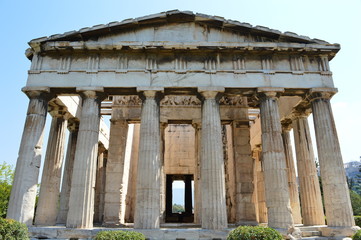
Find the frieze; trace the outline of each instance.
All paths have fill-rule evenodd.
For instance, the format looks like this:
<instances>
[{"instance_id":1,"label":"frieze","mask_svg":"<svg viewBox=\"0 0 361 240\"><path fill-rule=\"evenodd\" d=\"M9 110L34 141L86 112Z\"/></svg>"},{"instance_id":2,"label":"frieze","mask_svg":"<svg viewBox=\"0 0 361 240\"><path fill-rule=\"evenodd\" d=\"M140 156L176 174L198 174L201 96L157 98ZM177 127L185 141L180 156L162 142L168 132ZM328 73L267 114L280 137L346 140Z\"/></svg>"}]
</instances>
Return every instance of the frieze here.
<instances>
[{"instance_id":1,"label":"frieze","mask_svg":"<svg viewBox=\"0 0 361 240\"><path fill-rule=\"evenodd\" d=\"M219 101L220 106L221 105L236 106L241 106L245 105L244 99L243 98L245 97L237 96L231 96L233 97L227 96L222 96Z\"/></svg>"},{"instance_id":2,"label":"frieze","mask_svg":"<svg viewBox=\"0 0 361 240\"><path fill-rule=\"evenodd\" d=\"M167 95L161 100L160 105L163 106L196 106L201 105L201 101L195 96L183 96Z\"/></svg>"},{"instance_id":3,"label":"frieze","mask_svg":"<svg viewBox=\"0 0 361 240\"><path fill-rule=\"evenodd\" d=\"M114 96L113 99L113 105L117 105L132 106L140 106L142 105L142 101L139 96L135 95L130 95L128 96Z\"/></svg>"}]
</instances>

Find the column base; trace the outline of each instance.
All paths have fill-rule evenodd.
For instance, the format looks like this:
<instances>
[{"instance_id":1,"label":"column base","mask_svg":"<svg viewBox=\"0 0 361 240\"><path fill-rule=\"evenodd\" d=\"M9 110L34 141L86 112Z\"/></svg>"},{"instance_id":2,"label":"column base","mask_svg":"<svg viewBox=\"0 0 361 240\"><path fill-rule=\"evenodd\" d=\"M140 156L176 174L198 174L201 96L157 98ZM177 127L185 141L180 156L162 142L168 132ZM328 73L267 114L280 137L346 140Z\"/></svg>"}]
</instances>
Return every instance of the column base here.
<instances>
[{"instance_id":1,"label":"column base","mask_svg":"<svg viewBox=\"0 0 361 240\"><path fill-rule=\"evenodd\" d=\"M325 227L320 229L322 236L327 237L341 237L340 239L342 239L342 237L349 237L353 236L359 229L360 231L360 227L356 226L350 227L327 227L329 226Z\"/></svg>"},{"instance_id":2,"label":"column base","mask_svg":"<svg viewBox=\"0 0 361 240\"><path fill-rule=\"evenodd\" d=\"M249 221L245 220L241 220L235 223L236 226L257 226L260 224L256 221Z\"/></svg>"}]
</instances>

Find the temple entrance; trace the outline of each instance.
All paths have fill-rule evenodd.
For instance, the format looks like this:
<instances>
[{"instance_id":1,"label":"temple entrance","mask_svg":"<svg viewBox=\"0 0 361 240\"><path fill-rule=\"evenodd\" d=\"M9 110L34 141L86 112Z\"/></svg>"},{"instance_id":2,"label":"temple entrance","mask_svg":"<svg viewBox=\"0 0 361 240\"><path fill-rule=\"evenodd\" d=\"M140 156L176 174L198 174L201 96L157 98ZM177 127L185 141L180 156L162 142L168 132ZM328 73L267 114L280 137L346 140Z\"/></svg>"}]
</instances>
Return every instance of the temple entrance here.
<instances>
[{"instance_id":1,"label":"temple entrance","mask_svg":"<svg viewBox=\"0 0 361 240\"><path fill-rule=\"evenodd\" d=\"M188 174L186 175L167 175L166 178L166 222L170 222L175 223L175 222L182 223L193 223L194 221L193 205L192 201L193 191L192 183L194 179L193 175ZM176 182L184 183L184 188L176 189L181 191L180 193L176 194L174 186ZM175 204L176 197L180 198L184 197L184 204ZM176 209L174 206L178 206L180 208ZM181 208L182 205L185 208Z\"/></svg>"}]
</instances>

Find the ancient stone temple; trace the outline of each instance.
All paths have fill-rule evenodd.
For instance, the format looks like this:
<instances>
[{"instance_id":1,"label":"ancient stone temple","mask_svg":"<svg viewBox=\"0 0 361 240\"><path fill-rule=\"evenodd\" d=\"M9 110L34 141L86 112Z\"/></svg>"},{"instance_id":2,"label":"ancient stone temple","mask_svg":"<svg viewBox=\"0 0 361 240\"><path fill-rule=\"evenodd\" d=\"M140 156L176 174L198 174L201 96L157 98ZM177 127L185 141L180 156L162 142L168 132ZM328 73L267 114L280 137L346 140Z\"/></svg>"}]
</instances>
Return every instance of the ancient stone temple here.
<instances>
[{"instance_id":1,"label":"ancient stone temple","mask_svg":"<svg viewBox=\"0 0 361 240\"><path fill-rule=\"evenodd\" d=\"M22 90L30 98L7 217L27 223L33 238L90 238L99 227L137 229L151 239L224 239L230 229L238 225L251 225L264 224L300 238L299 226L305 237L309 232L321 236L350 236L355 229L352 210L330 100L336 92L329 63L340 49L339 45L289 32L282 33L276 30L225 19L220 17L175 10L138 18L125 20L31 40L26 55L31 62L27 83ZM42 147L42 141L47 112L51 115L51 126L44 163L38 205L34 211ZM173 185L175 181L184 182L185 211L179 214L172 211ZM324 197L322 201L308 119L311 112L314 122ZM290 131L293 129L296 156L293 156ZM109 131L103 119L102 115L111 115ZM65 138L67 133L68 137L67 148Z\"/></svg>"}]
</instances>

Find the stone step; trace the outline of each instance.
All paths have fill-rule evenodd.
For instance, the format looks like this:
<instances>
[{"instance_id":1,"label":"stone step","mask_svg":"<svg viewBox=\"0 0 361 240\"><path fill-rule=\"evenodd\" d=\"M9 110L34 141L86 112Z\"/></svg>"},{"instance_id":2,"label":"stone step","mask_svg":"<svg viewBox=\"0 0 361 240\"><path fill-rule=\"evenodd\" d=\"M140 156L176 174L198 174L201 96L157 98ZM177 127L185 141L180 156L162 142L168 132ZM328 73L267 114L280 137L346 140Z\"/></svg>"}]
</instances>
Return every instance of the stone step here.
<instances>
[{"instance_id":1,"label":"stone step","mask_svg":"<svg viewBox=\"0 0 361 240\"><path fill-rule=\"evenodd\" d=\"M302 237L308 237L321 236L321 232L319 231L303 231L302 229L301 233L302 231Z\"/></svg>"},{"instance_id":2,"label":"stone step","mask_svg":"<svg viewBox=\"0 0 361 240\"><path fill-rule=\"evenodd\" d=\"M310 237L303 237L300 239L305 240L330 240L326 237L314 236Z\"/></svg>"}]
</instances>

